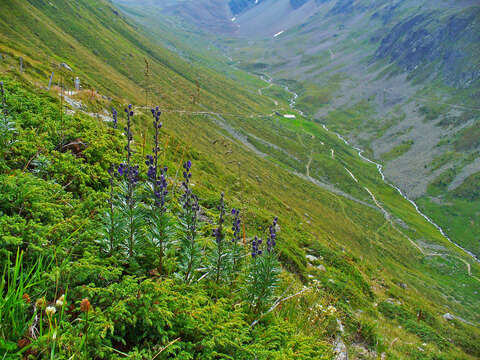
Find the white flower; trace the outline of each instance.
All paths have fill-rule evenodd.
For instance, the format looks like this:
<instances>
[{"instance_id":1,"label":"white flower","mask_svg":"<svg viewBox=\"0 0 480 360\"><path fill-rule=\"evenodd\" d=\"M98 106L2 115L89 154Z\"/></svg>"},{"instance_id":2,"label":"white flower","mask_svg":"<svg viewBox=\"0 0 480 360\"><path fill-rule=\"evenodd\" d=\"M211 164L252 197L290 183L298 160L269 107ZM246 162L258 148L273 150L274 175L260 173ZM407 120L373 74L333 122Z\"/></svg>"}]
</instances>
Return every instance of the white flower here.
<instances>
[{"instance_id":1,"label":"white flower","mask_svg":"<svg viewBox=\"0 0 480 360\"><path fill-rule=\"evenodd\" d=\"M56 312L56 311L55 307L51 306L48 306L45 310L45 312L47 316L51 316L55 314Z\"/></svg>"},{"instance_id":2,"label":"white flower","mask_svg":"<svg viewBox=\"0 0 480 360\"><path fill-rule=\"evenodd\" d=\"M62 295L58 300L57 298L56 305L58 307L62 307L64 303L64 297L66 296Z\"/></svg>"}]
</instances>

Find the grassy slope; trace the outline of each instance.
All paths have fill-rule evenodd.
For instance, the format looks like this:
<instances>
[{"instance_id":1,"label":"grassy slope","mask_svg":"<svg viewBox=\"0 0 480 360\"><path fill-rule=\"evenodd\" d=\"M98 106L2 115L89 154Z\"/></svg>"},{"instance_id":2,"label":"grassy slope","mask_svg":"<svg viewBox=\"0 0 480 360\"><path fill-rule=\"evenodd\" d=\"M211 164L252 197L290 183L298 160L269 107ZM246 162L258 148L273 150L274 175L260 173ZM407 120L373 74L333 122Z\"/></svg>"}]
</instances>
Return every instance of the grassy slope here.
<instances>
[{"instance_id":1,"label":"grassy slope","mask_svg":"<svg viewBox=\"0 0 480 360\"><path fill-rule=\"evenodd\" d=\"M385 88L405 85L388 83L393 78L404 73L405 64L395 65L392 59L373 61L380 40L390 31L397 20L410 19L421 12L415 2L406 2L396 10L382 4L370 9L368 1L357 2L356 16L353 21L348 13L333 18L327 13L334 2L321 5L317 14L300 26L291 29L279 39L259 39L253 44L234 40L230 44L235 57L243 61L246 68L251 68L256 64L268 65L267 71L271 72L275 77L288 79L299 94L298 106L312 116L316 114L333 129L352 138L366 150L390 128L403 122L408 125L408 118L394 106L385 114L385 95L380 92ZM460 89L445 85L441 77L432 78L432 66L438 74L443 72L445 64L435 60L430 64L420 66L408 74L408 78L417 89L411 99L407 100L408 91L387 97L389 101L400 102L405 107L409 102L417 102L419 115L425 121L438 123L438 127L449 128L449 133L442 136L438 145L434 144L430 150L436 154L454 151L457 156L448 162L458 174L479 147L472 142L479 118L478 103L478 83L471 83L468 87ZM479 213L465 210L478 208L478 201L466 198L456 201L452 201L452 194L443 191L434 195L426 192L420 201L424 211L446 230L450 237L478 255L479 251L477 225L480 221ZM465 19L471 15L478 17L478 9L462 10L454 7L446 8L438 7L425 27L434 34L437 28L445 25L452 14L458 19ZM461 49L465 55L462 59L475 68L478 51L477 40L468 42L468 37L457 41L451 40L443 41L441 45L446 48L451 47L451 54ZM402 156L406 159L417 156L414 150L409 155L407 147L395 142L389 149L377 154L378 159L387 163ZM376 96L371 96L368 89L375 71L377 84ZM374 64L363 74L357 74L358 64ZM465 130L470 136L462 136L461 126L470 121L469 129ZM394 17L391 23L379 21L379 16ZM458 68L448 67L450 79L452 71L457 71L457 76L461 77ZM466 108L450 107L444 103L460 105ZM438 206L438 196L444 197L441 202L446 205ZM361 105L367 101L373 105L367 108ZM403 53L398 51L402 55L410 48L405 44ZM414 39L418 46L422 47L424 43ZM409 180L402 179L407 190ZM474 24L468 30L475 34ZM383 141L383 150L388 142L388 138ZM473 225L473 230L468 232L463 231ZM398 37L402 42L409 35ZM407 117L419 117L410 112ZM390 152L385 159L380 154ZM363 31L363 27L368 27L368 34ZM451 31L453 38L456 31Z\"/></svg>"},{"instance_id":2,"label":"grassy slope","mask_svg":"<svg viewBox=\"0 0 480 360\"><path fill-rule=\"evenodd\" d=\"M270 158L261 159L219 130L218 125L205 117L181 117L171 114L166 117L166 128L172 137L182 140L196 150L190 154L197 159L198 190L205 203L211 201L220 188L226 191L232 204L243 208L246 215L247 229L254 229L266 223L271 215L278 214L282 222L282 237L286 240L281 243L282 257L287 267L303 275L310 272L321 279L338 299L339 304L345 304L348 308L368 310L365 316L372 322L380 316L373 303L389 297L399 298L405 308L414 313L416 306L434 314L436 318L448 310L477 321L478 305L475 294L476 280L466 275L464 264L451 257L423 257L403 236L386 221L380 212L332 194L298 178L280 167L273 166ZM295 121L279 118L272 122L270 118L227 118L227 122L241 131L258 136L276 144L302 160L294 164L285 163L285 157L276 155L270 148L271 157L287 168L297 167L301 170L306 151L299 143L316 150L312 168L318 172L313 176L323 177L359 198L369 201L369 195L361 188L366 185L392 213L408 224L410 230L402 230L413 238L444 246L449 253L463 256L443 241L434 228L426 224L398 194L381 183L374 167L364 163L340 141L313 123L303 119ZM85 50L85 57L75 58L64 49L56 56L82 71L81 75L110 95L142 101L140 84L142 79L141 66L135 70L144 53L134 43L126 43L116 38L104 56L101 44L82 44L89 37L78 37L79 48ZM26 16L42 18L44 13L29 7L22 12L28 21L9 22L9 29L2 29L2 50L7 52L26 55L27 73L19 78L35 81L42 79L49 69L44 63L47 54L53 57L57 50L43 46L43 54L30 50L39 43L35 36L24 36L21 42L15 41L19 34L31 34L36 32L16 31L26 25L35 27L35 22ZM227 86L228 80L212 75L202 86L209 86L212 90L202 97L202 104L207 108L238 112L252 110L258 112L271 106L271 101L234 87ZM188 106L188 97L179 95L179 89L191 90L194 86L182 72L192 71L185 63L169 52L165 52L176 64L168 66L166 60L155 62L152 83L163 89L160 104L166 108ZM132 74L122 73L120 63L108 59L123 51L116 51L117 45L140 54L130 65ZM307 266L304 255L307 251L326 258L327 273L322 274ZM395 322L382 322L380 334L391 341L398 332L406 340L409 336L401 330L396 330ZM64 44L75 41L56 27L46 35L56 45L60 38L67 37ZM360 274L374 290L376 298L372 299L361 292L361 281L351 274ZM234 165L230 156L218 145L212 145L212 140L217 138L224 140L240 167ZM109 25L117 16L101 10L97 16ZM433 325L440 334L447 334L450 325L438 321ZM342 166L348 167L356 174L362 186L353 182ZM8 67L15 62L2 63L3 71L15 77L20 75ZM408 345L403 344L391 352L401 357ZM335 148L337 161L330 161L329 148ZM165 51L152 44L146 53ZM101 77L90 67L96 64L103 69ZM337 252L341 261L329 255L327 248ZM92 12L85 6L80 14L91 16ZM100 57L87 51L98 46ZM408 290L403 290L397 285L401 282L408 283ZM122 21L121 26L137 36L133 30ZM200 77L205 75L206 69L197 70ZM110 36L118 36L119 29L110 32ZM164 79L175 79L175 87ZM473 272L478 276L478 268L474 265ZM330 285L329 278L334 278L334 285ZM142 44L148 44L147 40L141 38ZM157 54L151 58L163 59ZM233 103L226 99L239 99ZM356 325L352 320L353 334ZM46 13L54 10L47 8Z\"/></svg>"}]
</instances>

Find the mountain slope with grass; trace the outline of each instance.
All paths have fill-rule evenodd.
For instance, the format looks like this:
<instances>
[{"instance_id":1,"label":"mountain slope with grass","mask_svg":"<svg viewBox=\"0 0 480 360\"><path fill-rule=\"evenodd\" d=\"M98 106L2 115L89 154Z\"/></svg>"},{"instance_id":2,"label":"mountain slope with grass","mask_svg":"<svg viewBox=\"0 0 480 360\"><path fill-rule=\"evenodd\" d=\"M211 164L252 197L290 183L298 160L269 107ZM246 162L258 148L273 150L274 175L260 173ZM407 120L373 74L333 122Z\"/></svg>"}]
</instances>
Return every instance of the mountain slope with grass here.
<instances>
[{"instance_id":1,"label":"mountain slope with grass","mask_svg":"<svg viewBox=\"0 0 480 360\"><path fill-rule=\"evenodd\" d=\"M185 33L168 33L168 27L151 32L129 15L108 2L83 0L72 3L57 3L8 1L1 4L0 69L2 92L0 186L1 259L0 350L4 358L84 358L273 359L334 359L336 348L343 348L353 357L476 359L479 355L479 263L450 242L393 188L383 182L374 164L368 163L333 133L289 107L293 95L278 86L232 67L218 50L207 51L209 40L204 38L195 49ZM83 86L75 91L73 81L78 76ZM55 74L50 89L46 88L52 70ZM167 15L156 20L166 21L176 21Z\"/></svg>"},{"instance_id":2,"label":"mountain slope with grass","mask_svg":"<svg viewBox=\"0 0 480 360\"><path fill-rule=\"evenodd\" d=\"M237 65L247 70L271 75L277 84L287 86L298 94L298 108L351 140L384 165L386 177L397 185L443 228L451 238L478 256L480 252L479 231L479 203L474 190L464 190L478 187L479 155L479 146L477 132L480 113L479 92L479 23L480 9L475 1L450 1L432 2L415 0L380 3L367 0L357 1L320 1L312 0L295 5L287 0L263 2L245 10L235 18L237 29L234 34L218 32L209 35L224 46Z\"/></svg>"}]
</instances>

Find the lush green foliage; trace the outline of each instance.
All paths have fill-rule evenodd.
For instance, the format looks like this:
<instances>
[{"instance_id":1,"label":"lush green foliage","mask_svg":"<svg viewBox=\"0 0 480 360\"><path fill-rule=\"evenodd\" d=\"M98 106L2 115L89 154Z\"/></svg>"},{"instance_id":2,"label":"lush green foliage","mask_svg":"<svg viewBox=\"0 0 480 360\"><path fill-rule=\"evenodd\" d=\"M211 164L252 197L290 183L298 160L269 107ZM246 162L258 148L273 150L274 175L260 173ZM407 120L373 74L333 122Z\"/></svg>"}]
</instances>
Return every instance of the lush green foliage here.
<instances>
[{"instance_id":1,"label":"lush green foliage","mask_svg":"<svg viewBox=\"0 0 480 360\"><path fill-rule=\"evenodd\" d=\"M2 350L8 358L16 358L26 353L36 357L66 358L78 353L87 358L116 358L122 354L134 359L160 355L164 358L204 359L217 358L248 359L255 355L260 359L283 358L288 348L297 343L302 350L297 358L307 358L316 353L319 359L328 355L328 346L309 344L308 337L292 340L292 328L280 319L267 318L253 330L248 323L259 311L252 312L249 299L251 292L261 293L262 302L273 298L279 270L266 268L262 276L270 276L269 284L263 284L261 290L244 283L244 271L240 267L226 279L222 270L212 283L205 276L203 281L196 281L208 262L210 249L199 244L199 237L204 237L198 222L199 200L188 187L191 162L185 166L184 195L170 200L169 221L185 230L178 235L187 240L177 242L172 254L162 254L173 261L159 271L154 259L158 243L147 234L157 218L153 218L148 186L141 186L122 167L123 178L117 179L110 164L121 161L121 156L110 158L116 151L121 155L122 143L129 143L130 135L123 142L121 132L104 125L100 127L99 138L89 137L89 152L113 143L116 147L105 149L102 160L88 158L85 153L45 151L44 155L50 164L63 160L62 166L72 169L70 162L81 165L79 175L87 178L90 166L102 171L97 183L64 189L74 182L56 176L55 168L48 166L42 171L33 171L33 160L25 165L11 162L28 144L28 123L17 118L20 131L16 145L6 162L11 168L2 174L2 221L4 225L2 238L3 266L0 307ZM54 112L47 96L44 101L30 93L24 100L32 106L29 121L41 110ZM64 117L68 125L75 123L88 133L89 117ZM265 336L276 327L283 329L266 348L264 336L257 339L259 332L266 331ZM21 240L32 226L37 230L37 239L24 242L11 235L16 234ZM74 213L86 209L104 209L86 218L75 217ZM7 88L17 96L25 94L18 84ZM61 126L55 118L47 118L48 124L55 129ZM159 277L170 272L179 272L180 276ZM228 287L217 287L221 276L226 283ZM226 257L232 258L231 246L227 246ZM70 141L68 130L61 145ZM52 131L54 141L59 141L58 132ZM163 227L162 234L155 233L155 239L166 235ZM187 271L182 265L182 257L186 257ZM84 138L85 133L77 130L76 135ZM155 276L150 279L143 278L148 273ZM59 186L58 181L66 181L66 186ZM28 192L23 195L17 192L21 189ZM245 271L249 272L250 267L247 261ZM66 202L66 207L54 204ZM195 253L185 247L193 246ZM136 200L130 203L132 193ZM175 262L177 252L180 260Z\"/></svg>"},{"instance_id":2,"label":"lush green foliage","mask_svg":"<svg viewBox=\"0 0 480 360\"><path fill-rule=\"evenodd\" d=\"M22 2L10 0L2 4L0 46L5 57L0 64L1 75L5 82L10 121L14 123L16 141L12 143L0 173L0 227L2 268L12 268L19 247L23 254L23 269L28 273L42 257L41 284L30 289L31 305L22 305L27 315L23 328L29 325L36 301L51 307L63 296L66 311L40 311L42 335L33 340L25 333L8 340L8 358L21 351L35 357L69 358L75 354L91 358L158 358L329 359L340 321L345 327L344 339L351 351L356 343L399 360L407 357L455 359L478 356L478 330L459 321L445 322L440 316L448 311L478 323L478 267L472 262L470 277L464 264L471 260L452 246L405 201L381 180L373 165L367 164L335 136L299 114L295 120L272 115L273 99L258 95L258 89L269 85L209 55L207 41L189 33L184 36L200 53L179 46L188 62L150 41L106 1L79 0L51 6L41 1ZM159 130L160 164L168 168L168 193L164 212L159 211L145 156L153 152L150 108L136 107L132 125L132 164L139 164L139 186L135 188L138 217L132 258L122 248L129 238L125 232L128 184L107 170L125 161L125 136L102 120L102 112L123 103L122 96L143 104L147 87L153 88L147 97L162 105L165 127ZM50 62L67 61L81 77L86 90L71 96L82 103L81 109L60 110L58 86L46 93L40 86L50 73ZM275 256L269 266L253 266L248 244L256 236L265 238L273 215L279 215L281 228ZM374 306L390 298L400 301L411 315L420 309L434 320L404 329ZM225 190L225 207L241 210L241 230L223 228L224 241L230 243L219 251L212 230L219 228L218 198L220 191ZM190 158L193 164L191 190L199 200L194 239L192 243L192 221L181 202L183 165ZM293 173L303 174L311 153L311 178L328 182L363 203L322 188ZM339 116L356 121L368 117L368 104L360 103ZM276 96L280 106L287 108L290 95L277 86L263 90ZM443 256L424 256L406 237L423 246L441 247ZM392 216L392 223L378 210L364 187L368 187ZM219 281L208 275L210 269L219 270L218 253L228 254ZM218 115L174 113L175 109L222 112ZM145 84L143 56L150 64L150 84ZM156 37L179 45L172 33L164 32ZM24 55L25 73L18 73L17 55ZM248 300L252 293L262 294L260 307ZM183 249L193 244L195 257L185 257ZM253 141L243 144L234 134L245 135ZM184 281L189 262L196 271ZM426 356L417 354L427 339ZM253 281L250 270L267 281ZM345 169L352 170L360 184L354 181ZM445 348L435 336L450 341ZM114 100L89 90L94 87ZM200 98L188 100L200 88ZM264 152L266 157L258 156L251 148ZM118 126L122 130L126 124L123 117ZM225 224L235 219L225 214ZM318 97L329 92L321 88Z\"/></svg>"}]
</instances>

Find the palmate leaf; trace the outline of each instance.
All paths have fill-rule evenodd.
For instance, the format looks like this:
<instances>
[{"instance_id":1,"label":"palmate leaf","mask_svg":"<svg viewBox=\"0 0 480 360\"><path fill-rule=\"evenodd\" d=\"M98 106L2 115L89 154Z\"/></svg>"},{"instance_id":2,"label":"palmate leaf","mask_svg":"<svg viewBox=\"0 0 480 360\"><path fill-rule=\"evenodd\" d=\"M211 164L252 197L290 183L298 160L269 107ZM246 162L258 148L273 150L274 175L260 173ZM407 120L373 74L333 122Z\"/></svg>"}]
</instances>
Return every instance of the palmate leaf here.
<instances>
[{"instance_id":1,"label":"palmate leaf","mask_svg":"<svg viewBox=\"0 0 480 360\"><path fill-rule=\"evenodd\" d=\"M179 251L178 274L186 283L190 283L197 276L196 272L201 263L201 259L202 251L200 246L196 240L197 234L197 212L189 208L184 210L179 219L178 225L176 228L179 239Z\"/></svg>"},{"instance_id":2,"label":"palmate leaf","mask_svg":"<svg viewBox=\"0 0 480 360\"><path fill-rule=\"evenodd\" d=\"M231 254L230 250L226 241L223 241L220 247L217 243L212 252L210 252L207 258L208 262L207 265L208 277L216 281L218 280L221 281L226 282L231 280L233 275L233 258Z\"/></svg>"},{"instance_id":3,"label":"palmate leaf","mask_svg":"<svg viewBox=\"0 0 480 360\"><path fill-rule=\"evenodd\" d=\"M17 133L16 129L15 124L10 117L0 117L0 144L1 148L0 151L7 152L9 147L16 142L15 137Z\"/></svg>"},{"instance_id":4,"label":"palmate leaf","mask_svg":"<svg viewBox=\"0 0 480 360\"><path fill-rule=\"evenodd\" d=\"M165 211L163 212L159 210L154 206L150 206L145 209L147 214L146 219L148 226L148 231L150 235L151 240L153 244L158 244L158 239L164 239L164 242L170 243L176 232L175 223L175 219L170 213Z\"/></svg>"},{"instance_id":5,"label":"palmate leaf","mask_svg":"<svg viewBox=\"0 0 480 360\"><path fill-rule=\"evenodd\" d=\"M126 237L125 218L117 213L119 212L114 212L112 215L110 211L105 211L101 216L101 226L99 229L99 235L97 239L97 242L107 254L113 254L119 250L119 240Z\"/></svg>"},{"instance_id":6,"label":"palmate leaf","mask_svg":"<svg viewBox=\"0 0 480 360\"><path fill-rule=\"evenodd\" d=\"M127 258L141 254L141 250L144 246L147 238L146 229L146 222L148 215L145 207L141 202L141 196L134 184L130 195L127 181L120 181L117 194L114 199L115 208L118 218L118 223L122 226L123 230L118 232L118 248L123 255Z\"/></svg>"},{"instance_id":7,"label":"palmate leaf","mask_svg":"<svg viewBox=\"0 0 480 360\"><path fill-rule=\"evenodd\" d=\"M278 276L281 271L277 256L274 251L268 251L253 258L249 266L249 270L246 281L246 286L245 290L247 299L253 307L257 308L257 310L262 310L262 308L272 300L278 285Z\"/></svg>"}]
</instances>

